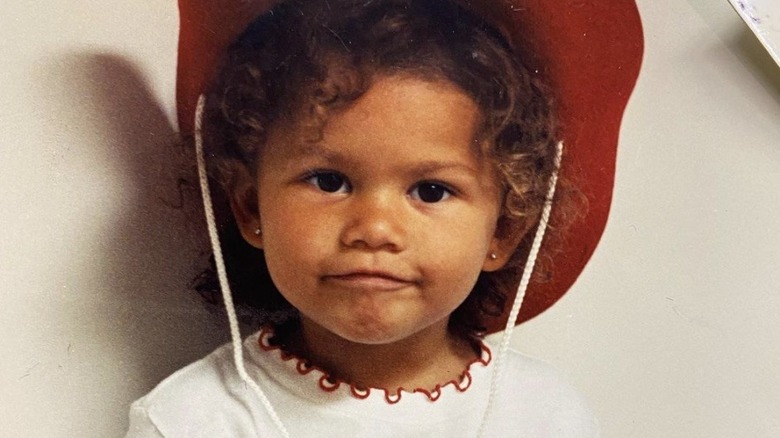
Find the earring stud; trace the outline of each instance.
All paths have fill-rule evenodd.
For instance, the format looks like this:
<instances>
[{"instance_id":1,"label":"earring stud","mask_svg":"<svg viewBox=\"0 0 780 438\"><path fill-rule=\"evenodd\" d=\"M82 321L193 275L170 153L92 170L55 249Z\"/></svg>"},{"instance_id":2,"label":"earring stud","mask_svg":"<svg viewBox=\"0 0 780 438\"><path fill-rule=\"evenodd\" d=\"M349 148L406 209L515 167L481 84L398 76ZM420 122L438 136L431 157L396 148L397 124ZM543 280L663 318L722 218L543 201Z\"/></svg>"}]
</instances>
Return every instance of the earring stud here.
<instances>
[{"instance_id":1,"label":"earring stud","mask_svg":"<svg viewBox=\"0 0 780 438\"><path fill-rule=\"evenodd\" d=\"M490 253L489 257L491 260L495 260L499 257L494 253Z\"/></svg>"},{"instance_id":2,"label":"earring stud","mask_svg":"<svg viewBox=\"0 0 780 438\"><path fill-rule=\"evenodd\" d=\"M254 234L259 236L261 234L261 230L260 227L256 227L254 230Z\"/></svg>"}]
</instances>

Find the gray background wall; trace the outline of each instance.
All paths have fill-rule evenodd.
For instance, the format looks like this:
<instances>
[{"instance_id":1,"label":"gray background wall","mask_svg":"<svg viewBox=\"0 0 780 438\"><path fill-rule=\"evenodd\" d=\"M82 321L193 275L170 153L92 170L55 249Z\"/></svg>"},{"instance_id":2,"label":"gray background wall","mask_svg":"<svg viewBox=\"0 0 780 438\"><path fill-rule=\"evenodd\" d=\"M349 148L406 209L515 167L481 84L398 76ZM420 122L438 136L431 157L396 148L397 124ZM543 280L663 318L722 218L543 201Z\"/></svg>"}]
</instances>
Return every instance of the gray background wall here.
<instances>
[{"instance_id":1,"label":"gray background wall","mask_svg":"<svg viewBox=\"0 0 780 438\"><path fill-rule=\"evenodd\" d=\"M204 261L203 224L185 221L196 207L193 188L177 181L189 172L187 152L175 146L174 85L177 21L175 2L161 2L54 0L47 2L10 2L0 21L0 308L0 436L122 436L129 403L177 368L203 355L227 339L222 321L208 315L187 285ZM601 245L576 285L557 306L517 330L514 342L519 349L552 362L583 390L601 419L604 437L772 437L780 435L780 346L780 271L780 202L780 71L725 0L638 0L647 38L644 67L623 124L613 211Z\"/></svg>"}]
</instances>

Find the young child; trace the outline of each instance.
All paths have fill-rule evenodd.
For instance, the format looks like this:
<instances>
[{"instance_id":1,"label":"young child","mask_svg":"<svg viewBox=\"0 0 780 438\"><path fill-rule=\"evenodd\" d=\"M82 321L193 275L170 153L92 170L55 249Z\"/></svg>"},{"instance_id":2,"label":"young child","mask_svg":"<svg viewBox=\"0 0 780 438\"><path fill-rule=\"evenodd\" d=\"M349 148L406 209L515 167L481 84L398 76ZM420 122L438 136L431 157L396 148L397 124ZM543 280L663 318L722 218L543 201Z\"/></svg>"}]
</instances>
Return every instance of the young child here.
<instances>
[{"instance_id":1,"label":"young child","mask_svg":"<svg viewBox=\"0 0 780 438\"><path fill-rule=\"evenodd\" d=\"M513 326L547 222L561 155L549 92L506 37L473 12L449 0L285 0L257 18L228 49L217 78L203 99L197 122L210 173L224 189L241 242L231 240L229 227L222 230L228 274L221 269L221 248L215 243L217 265L235 341L174 374L131 407L129 436L200 437L233 436L456 436L597 437L597 425L578 395L547 366L507 348L509 333L499 347L483 341L489 320L506 313L522 273L521 285L507 327ZM252 311L262 328L241 343L226 278L240 307ZM204 192L207 215L213 221L208 190ZM559 190L555 207L566 202Z\"/></svg>"}]
</instances>

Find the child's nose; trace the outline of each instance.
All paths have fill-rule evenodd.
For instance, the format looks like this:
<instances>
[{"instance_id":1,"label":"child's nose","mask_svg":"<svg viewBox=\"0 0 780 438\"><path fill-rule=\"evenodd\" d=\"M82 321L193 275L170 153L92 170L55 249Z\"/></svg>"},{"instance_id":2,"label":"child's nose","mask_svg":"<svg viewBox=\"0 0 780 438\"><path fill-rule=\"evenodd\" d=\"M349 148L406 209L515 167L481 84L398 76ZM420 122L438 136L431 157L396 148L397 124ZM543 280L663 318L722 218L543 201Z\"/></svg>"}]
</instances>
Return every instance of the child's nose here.
<instances>
[{"instance_id":1,"label":"child's nose","mask_svg":"<svg viewBox=\"0 0 780 438\"><path fill-rule=\"evenodd\" d=\"M346 222L341 237L342 244L348 247L375 250L383 250L393 252L402 251L405 247L405 228L403 224L403 203L391 194L381 193L371 193L355 196L350 204Z\"/></svg>"}]
</instances>

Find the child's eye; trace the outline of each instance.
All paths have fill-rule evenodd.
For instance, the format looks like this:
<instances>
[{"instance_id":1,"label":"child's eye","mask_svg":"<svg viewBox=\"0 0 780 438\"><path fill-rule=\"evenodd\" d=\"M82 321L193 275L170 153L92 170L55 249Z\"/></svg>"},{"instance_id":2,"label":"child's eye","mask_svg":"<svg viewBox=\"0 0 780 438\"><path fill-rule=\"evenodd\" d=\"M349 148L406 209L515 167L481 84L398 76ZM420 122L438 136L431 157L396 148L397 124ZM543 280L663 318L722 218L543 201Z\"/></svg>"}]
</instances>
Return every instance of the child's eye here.
<instances>
[{"instance_id":1,"label":"child's eye","mask_svg":"<svg viewBox=\"0 0 780 438\"><path fill-rule=\"evenodd\" d=\"M411 192L411 198L427 203L437 203L450 197L452 193L451 190L440 184L431 182L424 182L417 185Z\"/></svg>"},{"instance_id":2,"label":"child's eye","mask_svg":"<svg viewBox=\"0 0 780 438\"><path fill-rule=\"evenodd\" d=\"M330 193L344 193L349 192L350 188L345 176L337 172L327 171L318 171L305 178L307 182L315 186L322 191Z\"/></svg>"}]
</instances>

